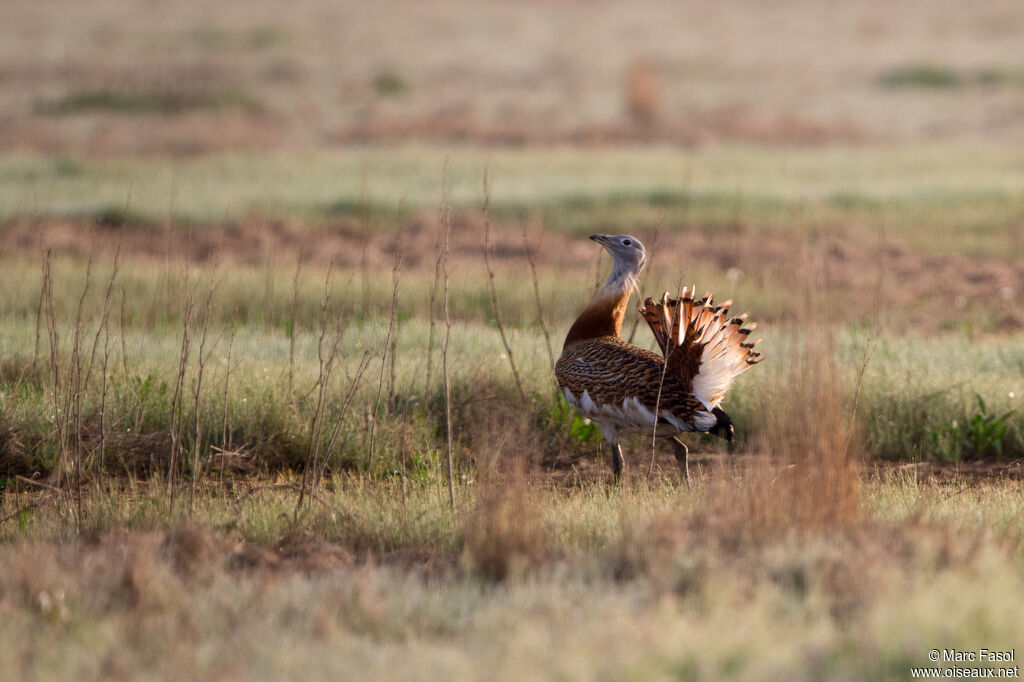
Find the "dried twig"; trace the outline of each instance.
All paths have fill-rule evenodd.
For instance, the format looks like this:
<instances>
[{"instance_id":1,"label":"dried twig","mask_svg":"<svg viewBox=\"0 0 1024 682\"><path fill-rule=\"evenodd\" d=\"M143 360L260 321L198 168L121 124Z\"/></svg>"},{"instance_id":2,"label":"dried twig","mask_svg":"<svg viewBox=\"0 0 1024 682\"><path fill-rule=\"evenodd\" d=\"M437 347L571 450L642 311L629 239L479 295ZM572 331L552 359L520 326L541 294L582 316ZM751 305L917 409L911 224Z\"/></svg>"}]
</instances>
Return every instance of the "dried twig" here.
<instances>
[{"instance_id":1,"label":"dried twig","mask_svg":"<svg viewBox=\"0 0 1024 682\"><path fill-rule=\"evenodd\" d=\"M172 398L170 416L170 448L168 469L167 492L170 505L173 509L174 497L174 482L177 463L177 457L180 447L180 429L182 417L183 393L184 378L188 363L191 339L189 333L189 328L194 311L194 305L191 295L187 293L184 307L182 340L179 355L179 364L174 393Z\"/></svg>"},{"instance_id":2,"label":"dried twig","mask_svg":"<svg viewBox=\"0 0 1024 682\"><path fill-rule=\"evenodd\" d=\"M435 267L428 312L429 316L429 328L426 371L424 389L424 400L428 397L430 392L432 373L433 352L435 341L436 317L436 299L442 264L442 242L444 234L443 226L445 222L444 210L445 203L443 200L438 215L438 231L435 246ZM443 183L446 187L447 169L447 158L442 171Z\"/></svg>"},{"instance_id":3,"label":"dried twig","mask_svg":"<svg viewBox=\"0 0 1024 682\"><path fill-rule=\"evenodd\" d=\"M295 273L293 279L293 292L288 329L289 337L289 357L288 380L288 394L290 399L294 397L294 382L295 346L295 335L296 317L299 295L299 278L301 266L301 258L297 260Z\"/></svg>"},{"instance_id":4,"label":"dried twig","mask_svg":"<svg viewBox=\"0 0 1024 682\"><path fill-rule=\"evenodd\" d=\"M362 314L364 319L370 317L370 306L368 248L370 240L370 224L368 195L368 181L367 172L365 166L361 170L360 195L359 199L361 242L360 263L362 306Z\"/></svg>"},{"instance_id":5,"label":"dried twig","mask_svg":"<svg viewBox=\"0 0 1024 682\"><path fill-rule=\"evenodd\" d=\"M451 406L451 391L449 365L449 351L452 323L449 304L450 275L448 258L449 254L451 223L451 202L450 189L448 185L447 166L447 161L442 179L442 209L444 230L442 268L444 277L443 300L445 325L446 329L444 341L442 348L442 358L445 404L446 430L446 449L447 469L450 509L453 515L455 510L454 495L453 444Z\"/></svg>"},{"instance_id":6,"label":"dried twig","mask_svg":"<svg viewBox=\"0 0 1024 682\"><path fill-rule=\"evenodd\" d=\"M227 451L231 451L231 439L229 427L229 403L228 399L231 373L231 358L235 333L234 328L229 338L226 362L226 367L223 396L222 447ZM223 483L224 469L224 458L222 458L219 475L221 484Z\"/></svg>"},{"instance_id":7,"label":"dried twig","mask_svg":"<svg viewBox=\"0 0 1024 682\"><path fill-rule=\"evenodd\" d=\"M522 381L503 325L497 296L494 272L490 257L490 220L489 216L490 190L488 171L484 171L483 182L484 201L483 206L484 232L484 244L483 249L486 268L488 272L489 288L493 311L502 342L513 374L521 401L525 404L527 400Z\"/></svg>"},{"instance_id":8,"label":"dried twig","mask_svg":"<svg viewBox=\"0 0 1024 682\"><path fill-rule=\"evenodd\" d=\"M535 297L535 301L537 312L538 322L541 328L545 341L546 348L552 373L554 372L555 362L550 335L544 319L534 251L528 240L527 233L526 224L524 221L522 231L522 238L525 254L530 267Z\"/></svg>"},{"instance_id":9,"label":"dried twig","mask_svg":"<svg viewBox=\"0 0 1024 682\"><path fill-rule=\"evenodd\" d=\"M374 455L377 419L379 411L386 364L397 317L397 311L399 296L399 287L404 249L404 245L399 217L399 226L396 226L396 232L394 244L395 253L392 274L392 299L388 330L384 341L381 359L380 373L371 426L367 467L367 472L372 471ZM401 214L401 207L398 213Z\"/></svg>"},{"instance_id":10,"label":"dried twig","mask_svg":"<svg viewBox=\"0 0 1024 682\"><path fill-rule=\"evenodd\" d=\"M35 375L40 347L41 325L44 313L44 304L48 289L48 277L50 254L50 250L47 249L43 257L43 265L39 298L37 308L35 331L35 341L32 366L32 371Z\"/></svg>"},{"instance_id":11,"label":"dried twig","mask_svg":"<svg viewBox=\"0 0 1024 682\"><path fill-rule=\"evenodd\" d=\"M346 392L343 403L334 425L325 450L325 455L319 465L315 462L313 464L316 474L312 487L314 491L319 486L326 469L330 453L334 451L343 423L360 384L362 377L370 362L371 354L367 349L361 359L354 376L349 382L349 387Z\"/></svg>"},{"instance_id":12,"label":"dried twig","mask_svg":"<svg viewBox=\"0 0 1024 682\"><path fill-rule=\"evenodd\" d=\"M653 474L653 470L655 461L657 437L658 416L660 409L660 402L670 354L675 349L668 346L668 341L666 341L666 347L663 360L661 376L660 377L654 412L654 422L652 428L651 455L647 476L648 481ZM670 330L668 330L670 339L676 324L676 317L682 315L682 302L675 306L672 314ZM681 293L682 286L681 281L677 285L677 299L682 298Z\"/></svg>"},{"instance_id":13,"label":"dried twig","mask_svg":"<svg viewBox=\"0 0 1024 682\"><path fill-rule=\"evenodd\" d=\"M217 284L212 282L204 307L204 314L202 332L197 358L197 373L194 391L194 434L193 457L189 498L189 516L193 515L197 480L200 464L199 457L202 437L201 426L201 389L205 366L210 354L204 354L207 339L209 322L211 315L211 305Z\"/></svg>"},{"instance_id":14,"label":"dried twig","mask_svg":"<svg viewBox=\"0 0 1024 682\"><path fill-rule=\"evenodd\" d=\"M121 287L121 294L120 317L120 332L122 352L122 364L125 384L129 384L129 373L127 363L127 356L125 335L126 319L126 293L124 287Z\"/></svg>"},{"instance_id":15,"label":"dried twig","mask_svg":"<svg viewBox=\"0 0 1024 682\"><path fill-rule=\"evenodd\" d=\"M318 389L317 403L310 421L305 465L295 512L296 520L306 497L308 484L313 478L315 464L318 460L320 450L324 416L327 408L330 379L343 331L340 321L340 312L336 323L333 339L328 339L328 332L331 326L328 313L333 265L333 261L329 267L325 278L324 293L321 303L320 322L321 327L318 339L318 352L319 372L317 381L314 388Z\"/></svg>"},{"instance_id":16,"label":"dried twig","mask_svg":"<svg viewBox=\"0 0 1024 682\"><path fill-rule=\"evenodd\" d=\"M64 491L60 488L40 481L36 481L21 475L15 475L15 479L23 483L59 494L63 494Z\"/></svg>"},{"instance_id":17,"label":"dried twig","mask_svg":"<svg viewBox=\"0 0 1024 682\"><path fill-rule=\"evenodd\" d=\"M854 431L864 377L873 352L880 325L879 317L880 303L884 275L883 266L883 259L879 258L877 262L876 276L873 290L871 326L862 362L859 367L857 380L851 410L850 419L847 429L847 434L844 445L844 455L848 456L850 445ZM880 234L880 241L884 237Z\"/></svg>"},{"instance_id":18,"label":"dried twig","mask_svg":"<svg viewBox=\"0 0 1024 682\"><path fill-rule=\"evenodd\" d=\"M105 460L106 432L105 427L109 360L111 352L109 342L109 319L111 310L113 290L119 268L120 246L118 246L115 257L113 270L104 296L103 311L95 340L94 341L92 355L94 359L101 330L104 337L102 366L100 415L99 456L101 470ZM89 371L86 375L91 374L93 361L91 359Z\"/></svg>"}]
</instances>

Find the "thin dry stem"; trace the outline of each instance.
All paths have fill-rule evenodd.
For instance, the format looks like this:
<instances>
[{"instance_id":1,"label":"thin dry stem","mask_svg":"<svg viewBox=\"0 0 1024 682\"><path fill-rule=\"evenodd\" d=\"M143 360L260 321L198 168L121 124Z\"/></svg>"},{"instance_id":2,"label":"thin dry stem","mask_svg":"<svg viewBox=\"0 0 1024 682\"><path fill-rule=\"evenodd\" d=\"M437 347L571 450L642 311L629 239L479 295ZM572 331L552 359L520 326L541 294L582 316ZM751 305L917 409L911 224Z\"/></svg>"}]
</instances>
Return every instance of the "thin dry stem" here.
<instances>
[{"instance_id":1,"label":"thin dry stem","mask_svg":"<svg viewBox=\"0 0 1024 682\"><path fill-rule=\"evenodd\" d=\"M290 398L294 398L294 377L295 355L295 331L296 317L299 295L299 278L301 266L301 259L297 259L295 273L293 279L293 295L290 309L289 332L289 356L288 379L288 393Z\"/></svg>"},{"instance_id":2,"label":"thin dry stem","mask_svg":"<svg viewBox=\"0 0 1024 682\"><path fill-rule=\"evenodd\" d=\"M317 391L317 403L310 421L305 464L295 511L296 519L307 496L307 487L311 481L315 481L315 468L319 458L323 429L323 423L328 403L330 380L341 339L344 333L340 312L334 327L333 338L327 338L331 325L328 314L333 266L332 261L325 276L324 293L321 303L320 318L320 333L318 339L318 356L319 372L317 381L314 387Z\"/></svg>"},{"instance_id":3,"label":"thin dry stem","mask_svg":"<svg viewBox=\"0 0 1024 682\"><path fill-rule=\"evenodd\" d=\"M179 363L170 413L171 420L170 427L170 448L168 468L167 491L170 507L173 508L174 500L174 483L181 435L179 431L181 427L182 415L184 377L187 369L190 351L190 338L189 329L194 311L194 305L191 294L187 294L184 309L182 339L179 354Z\"/></svg>"},{"instance_id":4,"label":"thin dry stem","mask_svg":"<svg viewBox=\"0 0 1024 682\"><path fill-rule=\"evenodd\" d=\"M544 318L534 250L528 240L526 224L524 221L522 231L522 238L525 254L530 267L533 286L534 290L538 321L544 337L546 350L549 358L549 363L553 376L555 365L555 360L549 331Z\"/></svg>"},{"instance_id":5,"label":"thin dry stem","mask_svg":"<svg viewBox=\"0 0 1024 682\"><path fill-rule=\"evenodd\" d=\"M401 227L397 227L394 244L395 253L392 274L392 298L388 329L383 346L379 378L371 426L367 467L368 472L372 471L375 449L375 441L377 421L384 380L385 368L390 349L392 337L395 327L399 297L399 288L404 250L404 244ZM401 206L399 212L401 215Z\"/></svg>"},{"instance_id":6,"label":"thin dry stem","mask_svg":"<svg viewBox=\"0 0 1024 682\"><path fill-rule=\"evenodd\" d=\"M46 298L48 281L46 279L49 267L50 253L48 248L43 256L44 262L37 309L35 329L35 340L33 356L32 369L33 374L35 374L40 348L41 326L44 313L44 303Z\"/></svg>"},{"instance_id":7,"label":"thin dry stem","mask_svg":"<svg viewBox=\"0 0 1024 682\"><path fill-rule=\"evenodd\" d=\"M360 263L362 306L362 312L364 319L370 317L370 305L369 283L370 275L368 259L368 246L370 239L369 205L367 196L368 192L368 180L367 171L365 166L361 168L360 195L359 203L360 209L361 248Z\"/></svg>"},{"instance_id":8,"label":"thin dry stem","mask_svg":"<svg viewBox=\"0 0 1024 682\"><path fill-rule=\"evenodd\" d=\"M330 453L334 451L343 424L364 374L370 363L371 357L370 350L365 350L354 376L350 379L341 408L337 417L325 450L325 455L318 466L314 461L314 467L317 472L312 486L314 490L318 487L325 473Z\"/></svg>"},{"instance_id":9,"label":"thin dry stem","mask_svg":"<svg viewBox=\"0 0 1024 682\"><path fill-rule=\"evenodd\" d=\"M435 264L434 275L428 309L429 321L429 328L427 358L424 392L424 397L429 396L432 377L433 351L435 343L436 321L436 300L442 265L442 243L444 232L443 226L445 222L443 201L438 214L438 228L435 246ZM443 176L447 177L447 159L443 171Z\"/></svg>"},{"instance_id":10,"label":"thin dry stem","mask_svg":"<svg viewBox=\"0 0 1024 682\"><path fill-rule=\"evenodd\" d=\"M659 380L658 390L655 403L654 413L655 417L652 429L651 454L647 476L649 481L653 473L656 451L658 418L663 387L668 365L669 356L673 349L668 347L666 341L666 349L664 354L661 374ZM673 311L672 325L669 331L671 338L671 329L675 329L676 317L682 315L682 305L678 304ZM677 285L677 299L681 297L681 292L682 286L681 281Z\"/></svg>"},{"instance_id":11,"label":"thin dry stem","mask_svg":"<svg viewBox=\"0 0 1024 682\"><path fill-rule=\"evenodd\" d=\"M450 273L449 268L449 257L451 222L451 198L448 183L447 164L446 160L442 177L442 210L444 231L442 269L444 277L443 300L445 326L446 330L442 351L442 359L445 401L447 471L450 509L453 515L455 511L454 490L453 451L450 373L449 371L449 349L452 325L449 303Z\"/></svg>"},{"instance_id":12,"label":"thin dry stem","mask_svg":"<svg viewBox=\"0 0 1024 682\"><path fill-rule=\"evenodd\" d=\"M210 354L204 354L208 333L209 322L211 315L211 306L216 286L215 282L211 287L205 302L202 334L197 357L197 375L194 390L194 434L193 457L189 501L189 516L193 515L194 509L196 486L200 463L199 455L202 440L201 423L201 392L205 366Z\"/></svg>"},{"instance_id":13,"label":"thin dry stem","mask_svg":"<svg viewBox=\"0 0 1024 682\"><path fill-rule=\"evenodd\" d=\"M125 334L126 322L126 293L124 287L121 287L121 294L120 317L120 335L122 351L122 364L125 384L129 383L129 374L127 362L127 355Z\"/></svg>"},{"instance_id":14,"label":"thin dry stem","mask_svg":"<svg viewBox=\"0 0 1024 682\"><path fill-rule=\"evenodd\" d=\"M68 378L66 386L70 389L66 392L65 410L68 420L65 424L72 431L68 435L69 441L73 442L72 461L74 479L76 520L81 521L81 486L83 471L81 434L82 398L84 391L82 371L82 339L85 320L84 316L85 302L91 286L94 261L94 250L91 249L86 269L86 280L78 305L72 333L71 358L68 367Z\"/></svg>"},{"instance_id":15,"label":"thin dry stem","mask_svg":"<svg viewBox=\"0 0 1024 682\"><path fill-rule=\"evenodd\" d=\"M484 244L483 248L485 264L487 269L490 295L494 316L512 373L516 384L520 399L524 405L527 401L526 394L502 320L496 289L494 269L490 257L490 219L489 214L490 194L489 175L487 170L484 171L483 182L484 202L482 211L484 222Z\"/></svg>"},{"instance_id":16,"label":"thin dry stem","mask_svg":"<svg viewBox=\"0 0 1024 682\"><path fill-rule=\"evenodd\" d=\"M232 450L231 444L229 414L229 392L231 373L231 360L234 340L236 332L233 328L229 341L227 352L225 377L223 393L223 399L222 446L227 452ZM224 467L226 458L222 457L219 475L219 483L223 485Z\"/></svg>"},{"instance_id":17,"label":"thin dry stem","mask_svg":"<svg viewBox=\"0 0 1024 682\"><path fill-rule=\"evenodd\" d=\"M50 364L53 388L53 404L55 425L58 437L58 463L56 470L55 489L60 490L61 479L66 473L67 429L67 416L62 399L66 391L66 386L61 370L60 332L59 332L53 292L52 250L46 249L42 266L41 289L50 355ZM72 502L68 493L60 492L69 513L73 513Z\"/></svg>"},{"instance_id":18,"label":"thin dry stem","mask_svg":"<svg viewBox=\"0 0 1024 682\"><path fill-rule=\"evenodd\" d=\"M94 357L100 332L102 329L104 339L103 348L100 413L99 458L101 470L105 461L106 433L106 413L109 359L111 352L109 342L109 321L112 303L113 290L119 267L120 245L115 254L114 267L104 296L103 311L93 350ZM90 361L90 374L92 366Z\"/></svg>"}]
</instances>

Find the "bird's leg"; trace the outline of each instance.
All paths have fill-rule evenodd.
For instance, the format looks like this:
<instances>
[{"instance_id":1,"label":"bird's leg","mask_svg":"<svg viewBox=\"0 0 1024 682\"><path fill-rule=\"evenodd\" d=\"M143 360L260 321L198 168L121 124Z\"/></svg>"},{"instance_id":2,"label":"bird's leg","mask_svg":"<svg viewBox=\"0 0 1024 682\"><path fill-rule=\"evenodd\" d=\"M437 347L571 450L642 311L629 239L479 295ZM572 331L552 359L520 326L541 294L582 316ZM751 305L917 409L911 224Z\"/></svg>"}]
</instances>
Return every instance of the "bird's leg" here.
<instances>
[{"instance_id":1,"label":"bird's leg","mask_svg":"<svg viewBox=\"0 0 1024 682\"><path fill-rule=\"evenodd\" d=\"M612 464L615 481L619 483L624 467L624 462L618 439L618 431L616 427L607 423L599 423L603 435L611 447L612 453Z\"/></svg>"},{"instance_id":2,"label":"bird's leg","mask_svg":"<svg viewBox=\"0 0 1024 682\"><path fill-rule=\"evenodd\" d=\"M690 482L688 466L688 449L686 445L674 436L671 440L673 444L675 457L683 475L688 487Z\"/></svg>"},{"instance_id":3,"label":"bird's leg","mask_svg":"<svg viewBox=\"0 0 1024 682\"><path fill-rule=\"evenodd\" d=\"M618 443L611 444L612 454L612 463L614 478L616 482L619 482L624 468L624 460L622 455L621 448Z\"/></svg>"}]
</instances>

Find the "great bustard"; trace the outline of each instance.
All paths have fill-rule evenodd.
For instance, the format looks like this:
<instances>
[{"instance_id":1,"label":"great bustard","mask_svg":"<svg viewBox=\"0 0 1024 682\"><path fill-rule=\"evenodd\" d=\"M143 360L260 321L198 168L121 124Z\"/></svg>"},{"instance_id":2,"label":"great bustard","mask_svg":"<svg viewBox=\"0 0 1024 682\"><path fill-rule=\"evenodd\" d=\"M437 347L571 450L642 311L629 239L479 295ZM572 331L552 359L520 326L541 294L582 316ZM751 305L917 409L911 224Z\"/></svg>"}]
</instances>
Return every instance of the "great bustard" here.
<instances>
[{"instance_id":1,"label":"great bustard","mask_svg":"<svg viewBox=\"0 0 1024 682\"><path fill-rule=\"evenodd\" d=\"M640 309L661 349L664 357L625 342L619 334L636 280L647 260L643 243L630 235L590 235L610 253L613 262L611 274L570 328L554 373L567 401L586 417L598 423L613 452L613 472L618 479L624 466L619 440L619 432L637 432L672 439L678 463L688 481L687 448L676 436L683 431L709 432L731 441L734 433L731 419L718 405L738 374L760 361L761 356L753 347L761 340L749 338L757 323L745 324L747 314L728 318L729 301L715 306L710 294L696 301L692 291L684 288L679 298L670 298L667 291L658 303L648 297Z\"/></svg>"}]
</instances>

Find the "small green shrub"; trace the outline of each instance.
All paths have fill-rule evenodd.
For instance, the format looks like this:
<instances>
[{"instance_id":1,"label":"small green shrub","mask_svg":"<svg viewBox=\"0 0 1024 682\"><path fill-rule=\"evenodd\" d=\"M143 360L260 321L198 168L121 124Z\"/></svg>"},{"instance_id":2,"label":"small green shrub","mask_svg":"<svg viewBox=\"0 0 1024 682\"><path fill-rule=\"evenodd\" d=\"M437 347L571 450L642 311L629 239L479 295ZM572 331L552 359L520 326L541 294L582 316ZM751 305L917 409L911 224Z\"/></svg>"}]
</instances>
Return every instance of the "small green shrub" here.
<instances>
[{"instance_id":1,"label":"small green shrub","mask_svg":"<svg viewBox=\"0 0 1024 682\"><path fill-rule=\"evenodd\" d=\"M233 30L221 27L201 27L189 33L188 38L197 47L204 50L217 51L262 51L279 46L287 42L287 35L280 27L271 25L259 25L241 30Z\"/></svg>"},{"instance_id":2,"label":"small green shrub","mask_svg":"<svg viewBox=\"0 0 1024 682\"><path fill-rule=\"evenodd\" d=\"M195 110L258 109L257 101L249 94L236 89L229 89L191 92L182 90L113 90L101 89L76 91L67 94L55 100L42 103L38 108L44 113L63 115L94 112L133 114L145 114L149 113L172 114Z\"/></svg>"},{"instance_id":3,"label":"small green shrub","mask_svg":"<svg viewBox=\"0 0 1024 682\"><path fill-rule=\"evenodd\" d=\"M1003 439L1006 435L1008 427L1007 419L1013 414L1012 410L998 416L989 412L987 404L980 394L976 394L977 406L977 411L962 425L955 419L945 426L947 436L951 439L959 442L962 455L968 457L981 457L991 452L1000 457L1003 453Z\"/></svg>"},{"instance_id":4,"label":"small green shrub","mask_svg":"<svg viewBox=\"0 0 1024 682\"><path fill-rule=\"evenodd\" d=\"M398 96L403 94L409 90L409 84L397 74L387 71L379 74L373 79L373 88L379 95L386 96Z\"/></svg>"},{"instance_id":5,"label":"small green shrub","mask_svg":"<svg viewBox=\"0 0 1024 682\"><path fill-rule=\"evenodd\" d=\"M894 68L881 74L878 81L883 87L892 88L910 88L951 89L963 85L963 79L956 71L948 67L934 64L918 63Z\"/></svg>"},{"instance_id":6,"label":"small green shrub","mask_svg":"<svg viewBox=\"0 0 1024 682\"><path fill-rule=\"evenodd\" d=\"M598 442L603 438L598 424L583 417L567 402L559 389L555 388L552 394L553 402L544 404L538 416L538 422L549 431L567 432L570 440L580 444L585 443Z\"/></svg>"}]
</instances>

